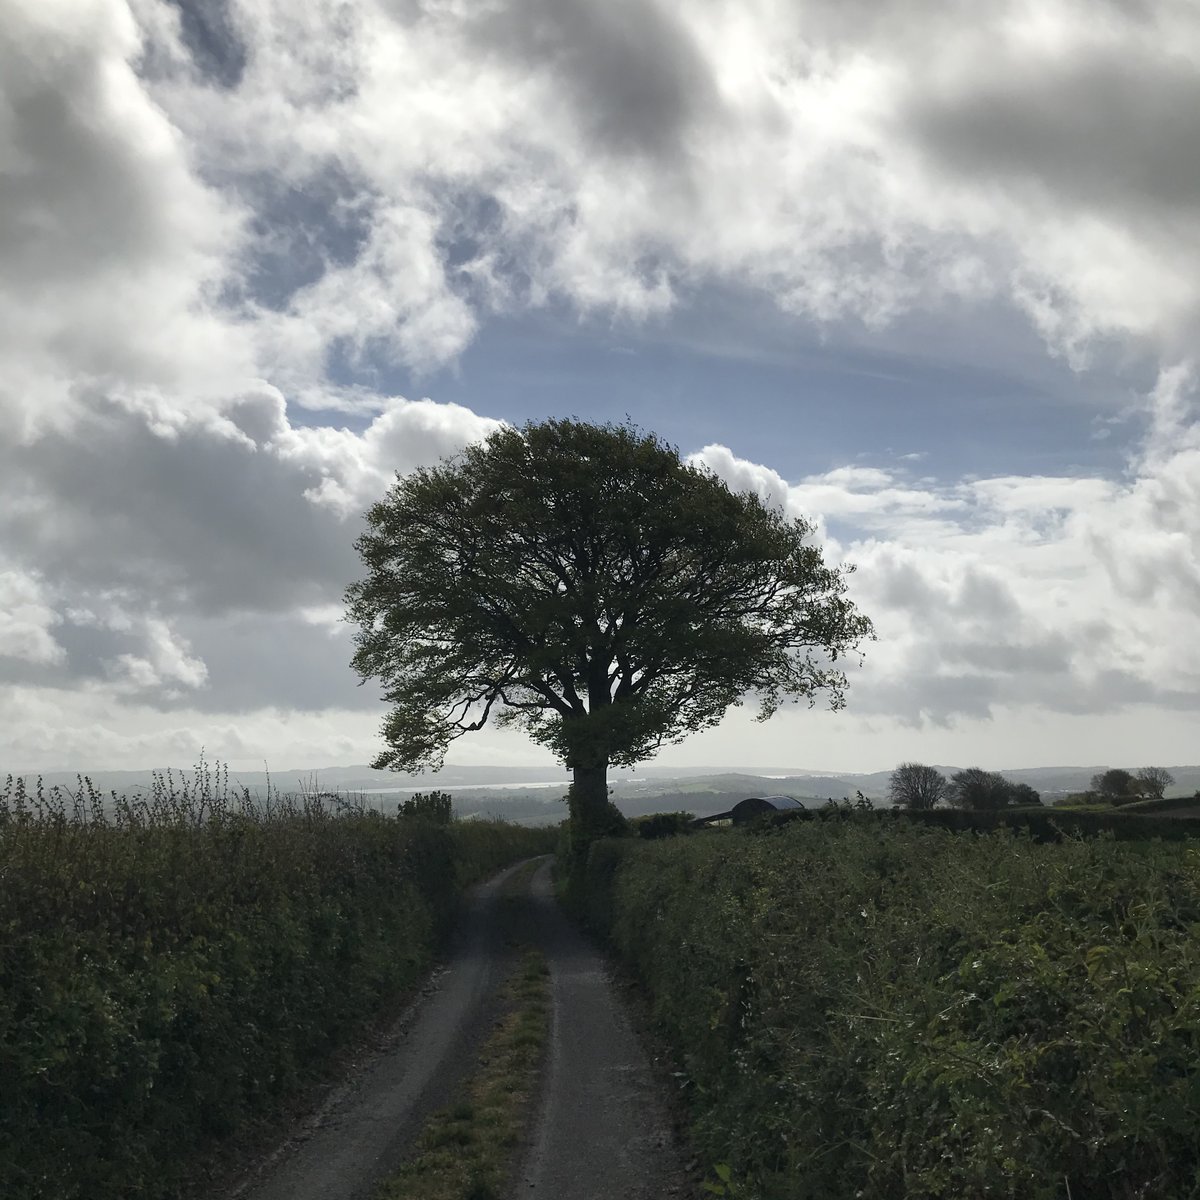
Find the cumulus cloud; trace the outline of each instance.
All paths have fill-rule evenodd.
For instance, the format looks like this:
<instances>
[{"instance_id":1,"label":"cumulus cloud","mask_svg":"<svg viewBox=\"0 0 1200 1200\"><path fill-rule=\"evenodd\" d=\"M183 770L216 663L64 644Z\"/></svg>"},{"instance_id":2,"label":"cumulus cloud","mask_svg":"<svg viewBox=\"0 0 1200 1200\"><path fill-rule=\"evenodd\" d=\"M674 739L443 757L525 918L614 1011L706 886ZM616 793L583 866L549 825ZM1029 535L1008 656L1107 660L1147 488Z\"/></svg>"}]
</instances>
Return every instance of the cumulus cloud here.
<instances>
[{"instance_id":1,"label":"cumulus cloud","mask_svg":"<svg viewBox=\"0 0 1200 1200\"><path fill-rule=\"evenodd\" d=\"M266 162L305 188L334 171L353 176L361 196L376 198L362 252L349 264L330 267L328 290L349 298L369 330L373 318L397 332L387 349L417 363L455 354L473 330L471 310L557 295L578 306L660 312L700 279L727 277L762 288L787 309L824 319L847 315L878 321L915 302L1002 295L1022 305L1057 347L1080 355L1098 333L1137 333L1175 352L1195 329L1198 292L1178 247L1196 240L1194 91L1200 20L1186 4L1083 6L1074 0L990 7L755 1L675 4L630 0L604 6L536 0L307 6L303 16L271 0L238 0L229 9L242 46L236 86L217 88L196 70L165 74L152 90L205 157L250 173ZM332 334L300 294L291 315L318 340ZM149 0L138 7L160 40L167 22ZM414 264L408 272L393 270L398 249ZM449 271L445 246L453 240L460 257Z\"/></svg>"},{"instance_id":2,"label":"cumulus cloud","mask_svg":"<svg viewBox=\"0 0 1200 1200\"><path fill-rule=\"evenodd\" d=\"M755 1L673 4L627 0L605 6L537 0L287 5L278 0L234 0L200 7L153 0L8 5L0 150L8 183L0 249L10 263L0 301L26 379L63 391L84 372L133 384L220 393L263 374L292 397L319 405L331 362L401 363L422 371L455 359L490 313L556 300L639 317L668 310L708 280L755 287L798 316L880 322L908 307L999 298L1024 308L1053 347L1082 360L1099 336L1133 336L1175 356L1194 339L1200 290L1187 266L1198 239L1193 101L1200 20L1188 4L1082 6L1075 0L990 7Z\"/></svg>"},{"instance_id":3,"label":"cumulus cloud","mask_svg":"<svg viewBox=\"0 0 1200 1200\"><path fill-rule=\"evenodd\" d=\"M615 0L362 0L226 0L201 6L157 0L0 0L0 353L0 668L30 698L119 706L175 739L174 715L314 707L347 642L327 618L357 567L351 545L358 515L400 471L440 458L497 427L482 411L393 396L370 385L384 366L427 372L456 360L491 316L551 304L639 321L671 311L709 283L755 289L801 321L882 323L910 309L999 302L1021 308L1053 350L1083 364L1107 338L1173 363L1194 344L1200 305L1196 103L1200 13L1187 1L1062 0L980 6L889 0ZM1144 406L1150 428L1121 479L1044 476L957 480L859 464L792 479L714 443L695 455L732 484L815 520L832 556L858 562L855 589L883 635L858 691L873 710L940 722L1033 699L1062 709L1146 701L1184 707L1199 683L1200 429L1191 371L1165 371ZM302 638L313 653L311 671L289 652ZM362 702L330 683L343 714Z\"/></svg>"},{"instance_id":4,"label":"cumulus cloud","mask_svg":"<svg viewBox=\"0 0 1200 1200\"><path fill-rule=\"evenodd\" d=\"M10 658L33 664L58 664L64 657L64 652L54 635L54 628L61 619L49 602L39 579L23 572L3 569L0 573L0 658Z\"/></svg>"},{"instance_id":5,"label":"cumulus cloud","mask_svg":"<svg viewBox=\"0 0 1200 1200\"><path fill-rule=\"evenodd\" d=\"M1027 704L1059 713L1119 711L1145 703L1195 711L1200 690L1200 515L1198 440L1188 417L1197 392L1192 375L1180 369L1165 372L1149 402L1157 416L1125 482L1083 477L1002 477L929 486L907 485L890 472L850 467L790 484L714 445L697 456L735 488L765 492L789 511L832 522L849 533L825 544L831 557L855 564L850 592L875 622L879 636L854 684L854 711L894 715L913 723L949 723Z\"/></svg>"},{"instance_id":6,"label":"cumulus cloud","mask_svg":"<svg viewBox=\"0 0 1200 1200\"><path fill-rule=\"evenodd\" d=\"M1023 307L1055 348L1081 358L1100 335L1137 336L1172 356L1194 339L1200 289L1187 267L1198 238L1193 101L1200 21L1191 5L1101 3L1103 20L1074 0L972 7L753 0L676 4L630 0L605 6L537 0L287 5L278 0L234 0L203 7L148 0L22 5L8 0L0 89L0 158L7 182L0 245L6 264L0 307L27 415L34 393L63 405L81 377L219 396L263 374L293 397L319 406L331 361L398 362L423 371L456 358L489 313L557 300L641 317L673 307L706 280L754 286L799 316L883 321L904 308L998 297Z\"/></svg>"},{"instance_id":7,"label":"cumulus cloud","mask_svg":"<svg viewBox=\"0 0 1200 1200\"><path fill-rule=\"evenodd\" d=\"M6 433L21 437L79 404L78 390L92 380L118 384L128 390L167 384L185 386L192 395L219 390L248 365L239 337L212 305L229 255L237 252L241 216L235 199L206 185L193 172L185 140L150 96L134 71L140 30L126 6L109 0L42 4L4 3L0 10L6 33L0 52L0 164L4 201L0 208L0 343L7 365L2 388Z\"/></svg>"}]
</instances>

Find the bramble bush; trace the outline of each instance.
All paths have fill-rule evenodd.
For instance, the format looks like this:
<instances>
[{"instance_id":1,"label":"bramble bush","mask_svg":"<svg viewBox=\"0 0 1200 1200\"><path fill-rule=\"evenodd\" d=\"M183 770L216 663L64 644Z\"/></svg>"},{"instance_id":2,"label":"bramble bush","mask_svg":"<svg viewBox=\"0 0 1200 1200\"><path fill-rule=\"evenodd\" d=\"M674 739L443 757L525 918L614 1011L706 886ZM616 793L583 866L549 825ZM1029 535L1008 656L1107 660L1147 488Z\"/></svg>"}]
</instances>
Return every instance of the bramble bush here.
<instances>
[{"instance_id":1,"label":"bramble bush","mask_svg":"<svg viewBox=\"0 0 1200 1200\"><path fill-rule=\"evenodd\" d=\"M263 804L218 785L206 770L191 784L160 778L149 798L101 797L81 779L79 793L27 793L20 780L0 791L0 1194L8 1200L102 1200L173 1195L202 1154L248 1119L271 1112L391 997L418 981L450 922L462 887L515 859L550 849L547 832L485 822L445 825L412 818L390 819L332 797L269 795Z\"/></svg>"},{"instance_id":2,"label":"bramble bush","mask_svg":"<svg viewBox=\"0 0 1200 1200\"><path fill-rule=\"evenodd\" d=\"M1200 1196L1200 850L1194 843L1118 842L1109 837L1041 844L1022 832L956 833L916 823L845 814L838 820L802 821L754 832L712 831L682 840L601 842L592 851L587 887L590 913L647 988L656 1018L674 1047L692 1109L696 1144L711 1163L726 1166L740 1196L770 1200L1001 1197L1030 1200Z\"/></svg>"}]
</instances>

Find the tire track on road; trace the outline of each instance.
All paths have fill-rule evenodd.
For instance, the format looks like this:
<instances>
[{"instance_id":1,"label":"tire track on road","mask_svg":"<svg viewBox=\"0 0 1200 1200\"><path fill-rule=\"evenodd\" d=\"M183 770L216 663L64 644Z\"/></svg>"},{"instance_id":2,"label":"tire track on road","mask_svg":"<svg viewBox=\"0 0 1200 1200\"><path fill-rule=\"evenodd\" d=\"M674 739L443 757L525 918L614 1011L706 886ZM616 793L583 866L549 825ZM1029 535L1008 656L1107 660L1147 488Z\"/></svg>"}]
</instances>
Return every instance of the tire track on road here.
<instances>
[{"instance_id":1,"label":"tire track on road","mask_svg":"<svg viewBox=\"0 0 1200 1200\"><path fill-rule=\"evenodd\" d=\"M675 1143L668 1110L646 1054L629 1021L600 953L568 920L555 903L548 864L535 874L532 886L540 943L551 970L553 1013L542 1100L525 1163L517 1181L516 1200L659 1200L690 1195L681 1155Z\"/></svg>"},{"instance_id":2,"label":"tire track on road","mask_svg":"<svg viewBox=\"0 0 1200 1200\"><path fill-rule=\"evenodd\" d=\"M474 890L468 898L449 962L432 978L431 985L398 1022L402 1029L397 1044L375 1057L355 1079L331 1098L299 1136L293 1137L251 1181L238 1189L230 1200L366 1200L380 1179L401 1163L426 1117L448 1099L473 1067L477 1051L492 1025L488 1011L502 979L507 948L496 927L496 897L505 880L522 866L518 863Z\"/></svg>"}]
</instances>

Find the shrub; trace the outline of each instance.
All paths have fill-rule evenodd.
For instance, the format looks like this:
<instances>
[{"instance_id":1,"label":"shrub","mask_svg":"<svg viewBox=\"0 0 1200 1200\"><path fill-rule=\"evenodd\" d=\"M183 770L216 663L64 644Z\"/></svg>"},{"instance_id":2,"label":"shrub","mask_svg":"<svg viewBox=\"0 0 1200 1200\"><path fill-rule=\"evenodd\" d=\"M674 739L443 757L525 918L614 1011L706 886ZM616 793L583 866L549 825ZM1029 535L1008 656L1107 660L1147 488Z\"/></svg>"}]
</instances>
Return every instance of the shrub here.
<instances>
[{"instance_id":1,"label":"shrub","mask_svg":"<svg viewBox=\"0 0 1200 1200\"><path fill-rule=\"evenodd\" d=\"M436 824L449 825L452 818L452 798L450 794L435 790L427 794L418 792L398 804L398 814L402 817L414 820L421 820Z\"/></svg>"},{"instance_id":2,"label":"shrub","mask_svg":"<svg viewBox=\"0 0 1200 1200\"><path fill-rule=\"evenodd\" d=\"M78 794L28 792L12 779L0 795L0 1190L6 1200L106 1200L173 1195L195 1158L246 1120L275 1108L389 996L416 983L452 917L461 887L514 859L546 848L544 831L390 820L335 798L268 796L264 803L205 784L181 791L169 777L147 798L100 797L82 781Z\"/></svg>"},{"instance_id":3,"label":"shrub","mask_svg":"<svg viewBox=\"0 0 1200 1200\"><path fill-rule=\"evenodd\" d=\"M691 833L694 814L686 811L654 813L653 814L634 819L630 824L641 838L650 840Z\"/></svg>"},{"instance_id":4,"label":"shrub","mask_svg":"<svg viewBox=\"0 0 1200 1200\"><path fill-rule=\"evenodd\" d=\"M1004 828L970 838L912 820L843 816L797 822L752 836L730 831L669 842L610 843L588 872L596 913L608 910L613 943L649 990L655 1017L673 1045L692 1110L694 1140L707 1162L728 1164L742 1196L940 1199L988 1196L1050 1200L1065 1193L1097 1199L1200 1195L1200 1158L1194 1132L1200 1122L1200 939L1200 857L1186 846L1071 838L1049 845Z\"/></svg>"}]
</instances>

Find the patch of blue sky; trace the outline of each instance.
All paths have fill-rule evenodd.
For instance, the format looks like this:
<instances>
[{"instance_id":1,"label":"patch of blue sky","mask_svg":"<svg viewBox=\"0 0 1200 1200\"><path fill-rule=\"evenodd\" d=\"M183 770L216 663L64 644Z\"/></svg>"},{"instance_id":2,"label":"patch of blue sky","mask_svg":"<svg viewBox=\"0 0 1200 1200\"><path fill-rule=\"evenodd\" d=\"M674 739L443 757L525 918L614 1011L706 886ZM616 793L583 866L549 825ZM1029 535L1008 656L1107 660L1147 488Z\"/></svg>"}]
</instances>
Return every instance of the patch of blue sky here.
<instances>
[{"instance_id":1,"label":"patch of blue sky","mask_svg":"<svg viewBox=\"0 0 1200 1200\"><path fill-rule=\"evenodd\" d=\"M1014 474L1119 476L1126 464L1137 424L1121 417L1133 395L1148 388L1153 376L1144 363L1080 372L1048 353L1020 314L997 308L906 317L879 331L849 323L819 327L781 311L765 296L706 287L667 317L638 322L577 314L555 304L517 316L491 317L459 360L432 375L418 376L394 367L334 362L337 380L456 403L514 422L568 414L591 420L631 419L691 451L718 441L740 456L770 466L791 482L847 464L878 466L941 479Z\"/></svg>"}]
</instances>

